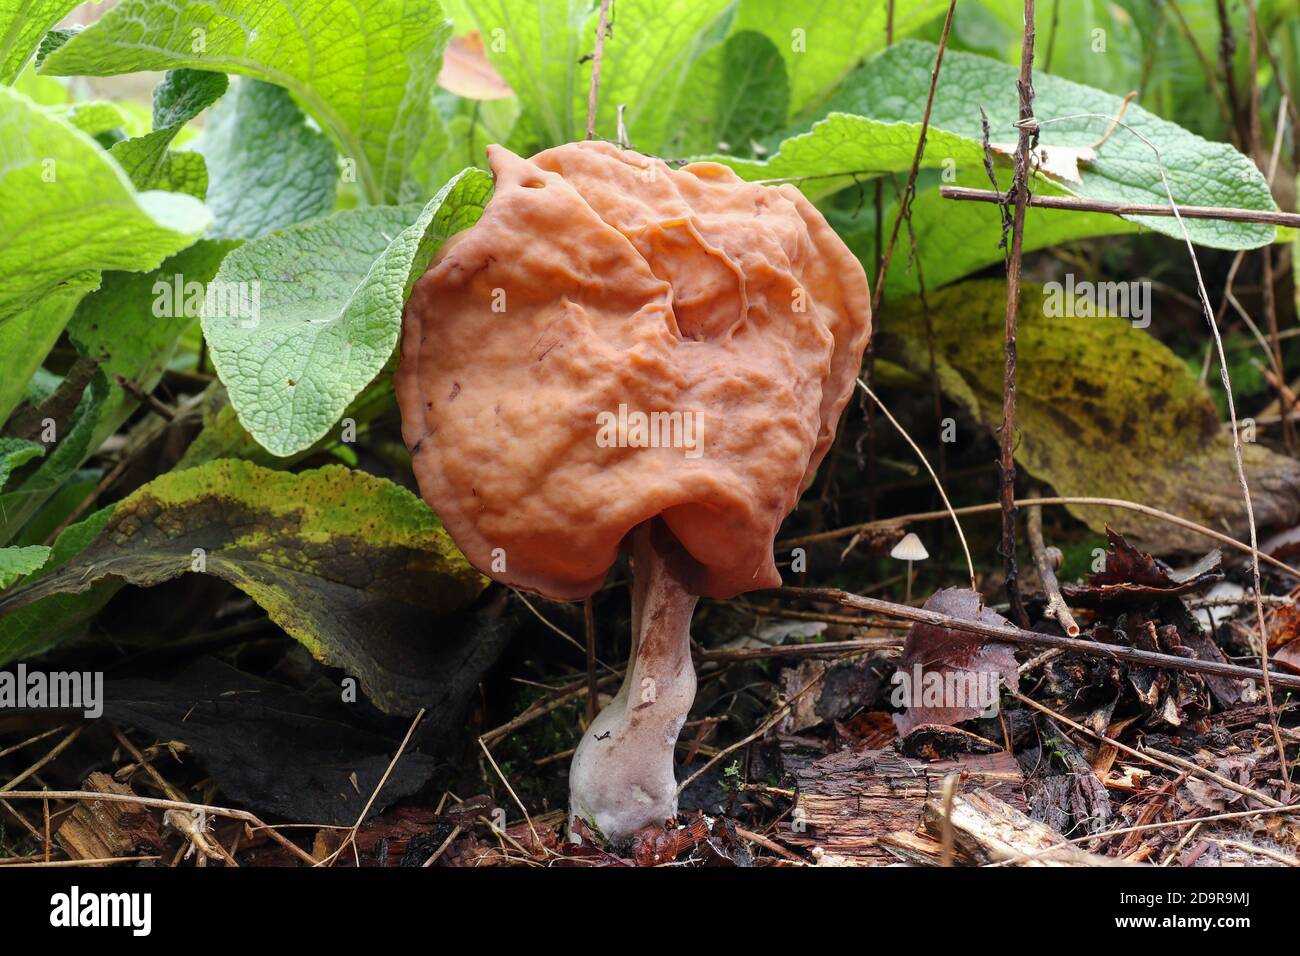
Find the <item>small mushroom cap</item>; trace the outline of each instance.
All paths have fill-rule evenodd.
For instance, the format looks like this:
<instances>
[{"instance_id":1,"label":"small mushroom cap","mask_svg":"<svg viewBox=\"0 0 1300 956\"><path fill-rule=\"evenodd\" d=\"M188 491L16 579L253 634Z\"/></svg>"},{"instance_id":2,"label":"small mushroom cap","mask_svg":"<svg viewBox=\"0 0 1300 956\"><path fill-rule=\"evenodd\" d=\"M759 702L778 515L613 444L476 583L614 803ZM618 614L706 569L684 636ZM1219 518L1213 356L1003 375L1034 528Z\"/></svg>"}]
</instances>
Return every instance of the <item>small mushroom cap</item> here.
<instances>
[{"instance_id":1,"label":"small mushroom cap","mask_svg":"<svg viewBox=\"0 0 1300 956\"><path fill-rule=\"evenodd\" d=\"M600 586L629 530L660 516L693 561L686 584L697 595L724 597L781 583L771 549L776 532L830 446L840 413L850 396L870 331L869 291L862 266L816 210L794 186L766 187L744 182L724 166L704 162L678 169L609 144L588 142L562 145L526 160L497 145L487 150L497 185L479 222L448 242L415 286L406 307L396 393L420 491L471 563L498 580L560 600L582 599ZM668 446L644 444L632 427L636 415L662 415L650 434L677 436ZM630 427L619 436L601 429L625 413Z\"/></svg>"},{"instance_id":2,"label":"small mushroom cap","mask_svg":"<svg viewBox=\"0 0 1300 956\"><path fill-rule=\"evenodd\" d=\"M916 534L909 532L894 546L890 553L891 557L901 560L918 561L927 559L929 554L921 540Z\"/></svg>"}]
</instances>

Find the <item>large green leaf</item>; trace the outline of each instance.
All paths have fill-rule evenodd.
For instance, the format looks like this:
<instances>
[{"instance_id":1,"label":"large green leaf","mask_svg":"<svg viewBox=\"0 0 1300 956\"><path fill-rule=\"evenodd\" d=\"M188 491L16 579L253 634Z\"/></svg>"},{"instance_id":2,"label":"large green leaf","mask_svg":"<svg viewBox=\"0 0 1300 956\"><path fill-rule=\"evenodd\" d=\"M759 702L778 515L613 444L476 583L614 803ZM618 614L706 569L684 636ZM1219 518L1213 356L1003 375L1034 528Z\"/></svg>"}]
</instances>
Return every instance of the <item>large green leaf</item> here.
<instances>
[{"instance_id":1,"label":"large green leaf","mask_svg":"<svg viewBox=\"0 0 1300 956\"><path fill-rule=\"evenodd\" d=\"M599 5L588 0L467 0L491 61L521 99L531 116L539 142L525 145L552 146L584 137L591 65L582 59L594 49ZM641 149L654 152L664 139L667 123L692 62L705 50L729 7L729 0L618 0L614 14L614 27L604 43L596 127L598 134L612 140L617 130L617 111L621 105L630 138Z\"/></svg>"},{"instance_id":2,"label":"large green leaf","mask_svg":"<svg viewBox=\"0 0 1300 956\"><path fill-rule=\"evenodd\" d=\"M784 59L770 39L754 30L734 34L697 59L691 68L669 127L671 131L670 150L675 156L719 150L743 156L749 152L751 144L784 127L788 111L789 92Z\"/></svg>"},{"instance_id":3,"label":"large green leaf","mask_svg":"<svg viewBox=\"0 0 1300 956\"><path fill-rule=\"evenodd\" d=\"M374 203L421 199L406 170L429 130L433 106L432 98L450 26L433 0L282 0L274 5L250 0L180 0L174 3L125 0L44 60L42 73L105 75L182 67L239 74L283 86L334 136L345 159L353 161L364 196Z\"/></svg>"},{"instance_id":4,"label":"large green leaf","mask_svg":"<svg viewBox=\"0 0 1300 956\"><path fill-rule=\"evenodd\" d=\"M216 368L244 427L269 451L285 457L307 447L324 435L358 394L379 373L392 354L399 335L402 308L410 288L445 239L477 221L492 191L491 177L480 169L469 169L459 175L424 207L374 207L344 211L251 241L227 257L212 286L241 293L258 305L250 316L241 310L204 310L203 328Z\"/></svg>"},{"instance_id":5,"label":"large green leaf","mask_svg":"<svg viewBox=\"0 0 1300 956\"><path fill-rule=\"evenodd\" d=\"M418 652L403 646L428 642L434 617L460 609L479 593L486 582L464 559L427 506L410 492L385 480L337 466L296 474L270 470L245 462L225 460L156 478L117 504L102 531L77 556L54 571L0 596L0 660L11 660L8 616L52 596L83 592L108 577L147 587L195 571L216 575L239 588L267 611L269 617L322 661L357 675L370 698L389 711L412 707L402 661Z\"/></svg>"},{"instance_id":6,"label":"large green leaf","mask_svg":"<svg viewBox=\"0 0 1300 956\"><path fill-rule=\"evenodd\" d=\"M98 428L110 394L110 387L102 372L97 372L84 389L72 413L56 432L55 439L48 445L45 456L21 481L12 481L0 496L0 545L11 541L42 504L73 474L94 450L100 433Z\"/></svg>"},{"instance_id":7,"label":"large green leaf","mask_svg":"<svg viewBox=\"0 0 1300 956\"><path fill-rule=\"evenodd\" d=\"M886 279L885 300L890 301L915 295L920 291L919 277L923 274L927 289L935 289L1002 261L1006 251L999 247L1002 230L1000 210L995 205L943 199L937 187L920 189L911 207L912 228L916 236L917 248L914 262L906 231L902 232ZM1120 217L1099 213L1085 213L1032 207L1027 209L1023 243L1025 253L1084 238L1138 232L1139 226ZM851 214L829 211L836 229L869 270L874 262L875 230L865 201ZM884 207L885 223L892 223L897 206L893 201ZM1002 184L1005 189L1010 177L1008 170Z\"/></svg>"},{"instance_id":8,"label":"large green leaf","mask_svg":"<svg viewBox=\"0 0 1300 956\"><path fill-rule=\"evenodd\" d=\"M67 333L82 355L95 359L111 382L118 375L146 395L154 390L175 353L182 334L198 320L203 289L215 275L224 257L239 244L235 241L203 239L164 262L151 272L106 272L101 287L84 298L68 324ZM114 387L102 406L91 450L116 431L139 405L127 389Z\"/></svg>"},{"instance_id":9,"label":"large green leaf","mask_svg":"<svg viewBox=\"0 0 1300 956\"><path fill-rule=\"evenodd\" d=\"M226 93L228 82L225 74L186 69L170 70L153 93L152 132L115 143L110 151L138 189L162 189L190 194L201 200L205 198L208 181L206 166L202 157L194 153L172 151L170 146L184 126Z\"/></svg>"},{"instance_id":10,"label":"large green leaf","mask_svg":"<svg viewBox=\"0 0 1300 956\"><path fill-rule=\"evenodd\" d=\"M835 112L816 123L811 130L785 139L775 153L765 160L712 155L699 158L725 163L747 180L795 180L810 197L819 198L839 190L852 183L888 173L908 171L912 165L921 128L920 123L873 119L848 113ZM927 134L927 148L921 164L922 169L955 163L957 168L982 169L982 149L978 141L932 127Z\"/></svg>"},{"instance_id":11,"label":"large green leaf","mask_svg":"<svg viewBox=\"0 0 1300 956\"><path fill-rule=\"evenodd\" d=\"M1061 291L1029 284L1022 287L1018 333L1017 462L1065 496L1111 497L1139 502L1242 537L1246 534L1244 506L1236 478L1231 436L1218 419L1208 392L1177 356L1153 336L1124 319L1102 315L1075 318L1048 313L1059 300L1046 294ZM1006 285L1000 280L966 282L929 295L937 371L942 389L991 430L1001 423ZM1300 462L1249 442L1242 447L1258 526L1294 524L1300 514ZM1071 511L1099 532L1108 524L1153 553L1206 549L1206 538L1159 520L1113 508L1071 507ZM928 373L928 352L919 302L912 299L888 310L880 352L921 373Z\"/></svg>"},{"instance_id":12,"label":"large green leaf","mask_svg":"<svg viewBox=\"0 0 1300 956\"><path fill-rule=\"evenodd\" d=\"M658 151L668 132L668 123L694 60L704 52L730 6L730 0L620 0L616 5L616 23L604 46L596 121L596 134L612 140L617 132L618 109L625 106L624 119L630 142L651 154ZM589 63L580 68L574 111L585 127L591 67ZM593 45L599 17L594 11L583 26L579 41L584 52ZM574 129L569 139L581 139L581 129Z\"/></svg>"},{"instance_id":13,"label":"large green leaf","mask_svg":"<svg viewBox=\"0 0 1300 956\"><path fill-rule=\"evenodd\" d=\"M574 107L580 92L578 59L589 50L594 38L580 36L581 28L592 8L591 0L465 0L492 63L525 105L547 145L556 145L573 139L581 122Z\"/></svg>"},{"instance_id":14,"label":"large green leaf","mask_svg":"<svg viewBox=\"0 0 1300 956\"><path fill-rule=\"evenodd\" d=\"M38 655L66 640L80 636L96 613L107 603L117 588L110 582L103 582L82 593L58 593L6 615L0 621L0 666ZM55 571L81 552L102 530L114 510L111 505L66 528L58 537L46 562L22 586L29 586ZM0 602L9 595L2 594Z\"/></svg>"},{"instance_id":15,"label":"large green leaf","mask_svg":"<svg viewBox=\"0 0 1300 956\"><path fill-rule=\"evenodd\" d=\"M740 0L733 30L757 30L770 38L785 59L790 79L790 108L798 116L823 99L857 62L886 47L887 0L808 0L801 2L786 0ZM893 0L895 38L901 37L943 11L947 5L946 0Z\"/></svg>"},{"instance_id":16,"label":"large green leaf","mask_svg":"<svg viewBox=\"0 0 1300 956\"><path fill-rule=\"evenodd\" d=\"M14 81L48 29L52 27L78 5L81 0L0 0L0 83L9 84Z\"/></svg>"},{"instance_id":17,"label":"large green leaf","mask_svg":"<svg viewBox=\"0 0 1300 956\"><path fill-rule=\"evenodd\" d=\"M163 259L194 242L211 220L201 203L188 196L157 192L137 193L118 165L87 135L45 113L20 94L0 86L0 422L6 418L21 397L29 379L59 336L79 298L98 284L98 269L142 270L156 267Z\"/></svg>"},{"instance_id":18,"label":"large green leaf","mask_svg":"<svg viewBox=\"0 0 1300 956\"><path fill-rule=\"evenodd\" d=\"M51 551L49 547L33 545L21 547L0 547L0 591L8 587L18 579L38 570L49 558Z\"/></svg>"},{"instance_id":19,"label":"large green leaf","mask_svg":"<svg viewBox=\"0 0 1300 956\"><path fill-rule=\"evenodd\" d=\"M13 470L44 454L45 450L43 445L29 440L9 437L0 437L0 491L3 490Z\"/></svg>"},{"instance_id":20,"label":"large green leaf","mask_svg":"<svg viewBox=\"0 0 1300 956\"><path fill-rule=\"evenodd\" d=\"M900 123L920 123L936 53L934 45L908 41L890 49L852 73L827 105L828 117L801 137L786 141L772 163L777 163L787 148L799 148L805 166L796 175L824 175L871 167L846 167L845 162L862 158L845 147L841 113ZM951 157L959 174L977 175L981 163L973 162L970 145L960 151L936 135L941 130L977 147L981 140L981 108L988 113L993 143L1014 144L1018 112L1017 67L978 56L954 52L946 54L931 118L932 139L927 146L925 165L938 166ZM1181 204L1228 206L1264 210L1277 209L1267 185L1256 165L1228 144L1207 141L1134 105L1129 106L1122 121L1159 149L1174 200ZM1093 199L1168 204L1156 154L1133 133L1121 127L1097 150L1097 160L1081 167L1081 184L1053 180L1054 188ZM1088 112L1097 116L1043 125L1040 143L1044 146L1084 147L1097 142L1121 107L1121 98L1050 75L1035 74L1035 113L1041 122ZM1188 219L1185 224L1194 242L1223 249L1253 248L1275 240L1275 226ZM1181 226L1170 217L1129 217L1134 221L1165 235L1182 238ZM741 171L750 178L763 178L762 169ZM1044 192L1048 182L1039 176L1035 191Z\"/></svg>"},{"instance_id":21,"label":"large green leaf","mask_svg":"<svg viewBox=\"0 0 1300 956\"><path fill-rule=\"evenodd\" d=\"M325 214L333 209L338 171L335 151L325 135L308 125L305 116L283 88L247 78L239 82L210 115L198 149L208 161L209 184L206 199L216 218L209 236L216 238L254 238L286 226Z\"/></svg>"}]
</instances>

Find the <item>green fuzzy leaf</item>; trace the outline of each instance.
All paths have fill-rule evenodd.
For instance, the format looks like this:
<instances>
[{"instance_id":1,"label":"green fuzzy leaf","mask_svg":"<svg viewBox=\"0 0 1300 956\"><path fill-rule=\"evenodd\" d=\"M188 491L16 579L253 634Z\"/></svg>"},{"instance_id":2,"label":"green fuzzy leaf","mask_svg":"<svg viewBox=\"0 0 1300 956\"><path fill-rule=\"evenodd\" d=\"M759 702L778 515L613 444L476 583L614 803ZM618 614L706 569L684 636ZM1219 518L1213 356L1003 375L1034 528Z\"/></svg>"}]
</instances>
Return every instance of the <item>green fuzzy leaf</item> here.
<instances>
[{"instance_id":1,"label":"green fuzzy leaf","mask_svg":"<svg viewBox=\"0 0 1300 956\"><path fill-rule=\"evenodd\" d=\"M1237 483L1231 436L1219 420L1208 392L1175 353L1131 321L1109 316L1067 317L1061 290L1035 285L1022 285L1019 313L1016 460L1063 496L1120 498L1158 508L1241 538L1248 534L1243 500ZM929 295L938 378L943 391L991 430L1001 423L1006 285L1000 280L966 282ZM1246 442L1242 450L1258 526L1293 525L1300 514L1300 461L1275 453L1258 443ZM1070 511L1098 532L1108 525L1152 553L1207 550L1207 538L1135 512L1111 508L1071 506ZM883 354L922 374L928 374L928 351L920 302L910 299L890 308L878 346Z\"/></svg>"},{"instance_id":2,"label":"green fuzzy leaf","mask_svg":"<svg viewBox=\"0 0 1300 956\"><path fill-rule=\"evenodd\" d=\"M406 170L430 127L436 80L451 27L432 0L366 0L361 4L335 0L289 0L271 5L248 0L184 0L167 4L144 0L125 0L46 58L41 71L61 75L105 75L185 67L242 75L283 86L334 137L344 158L352 161L364 196L371 202L407 201L421 197Z\"/></svg>"},{"instance_id":3,"label":"green fuzzy leaf","mask_svg":"<svg viewBox=\"0 0 1300 956\"><path fill-rule=\"evenodd\" d=\"M328 213L334 206L338 169L334 148L325 135L308 125L304 115L285 89L255 80L241 80L212 112L197 150L208 160L209 180L206 200L214 215L214 224L208 235L213 238L255 238L275 230Z\"/></svg>"},{"instance_id":4,"label":"green fuzzy leaf","mask_svg":"<svg viewBox=\"0 0 1300 956\"><path fill-rule=\"evenodd\" d=\"M712 154L696 158L724 163L748 180L794 180L812 199L826 196L858 180L866 180L892 172L906 172L912 165L922 124L872 119L847 113L835 112L818 121L811 130L786 138L768 160L752 160ZM927 134L927 147L920 168L940 167L947 161L955 162L957 167L982 168L982 148L978 142L932 127Z\"/></svg>"},{"instance_id":5,"label":"green fuzzy leaf","mask_svg":"<svg viewBox=\"0 0 1300 956\"><path fill-rule=\"evenodd\" d=\"M490 61L524 104L549 146L572 140L580 122L574 106L580 93L578 60L591 47L592 39L580 36L581 27L592 7L590 0L465 0L474 24L481 35Z\"/></svg>"},{"instance_id":6,"label":"green fuzzy leaf","mask_svg":"<svg viewBox=\"0 0 1300 956\"><path fill-rule=\"evenodd\" d=\"M789 94L785 63L775 45L765 35L752 31L745 31L733 35L695 61L688 76L670 127L674 132L671 151L679 155L719 150L741 155L748 154L752 143L760 140L784 126L788 110Z\"/></svg>"},{"instance_id":7,"label":"green fuzzy leaf","mask_svg":"<svg viewBox=\"0 0 1300 956\"><path fill-rule=\"evenodd\" d=\"M306 448L324 435L358 394L385 366L398 340L403 305L410 288L445 239L477 221L492 191L491 176L472 168L455 177L426 207L375 207L344 211L250 241L227 257L212 286L242 293L251 310L205 308L202 323L214 364L243 426L269 451L284 457Z\"/></svg>"},{"instance_id":8,"label":"green fuzzy leaf","mask_svg":"<svg viewBox=\"0 0 1300 956\"><path fill-rule=\"evenodd\" d=\"M48 559L52 549L47 547L36 545L24 547L8 547L0 548L0 590L7 588L20 578L36 571L43 566Z\"/></svg>"},{"instance_id":9,"label":"green fuzzy leaf","mask_svg":"<svg viewBox=\"0 0 1300 956\"><path fill-rule=\"evenodd\" d=\"M434 515L417 496L385 480L336 465L296 474L265 469L245 462L225 460L156 478L117 504L100 534L81 553L55 571L0 596L0 660L11 660L9 616L54 595L81 593L108 576L146 587L195 571L221 577L254 599L277 625L304 644L318 660L357 676L370 697L390 713L427 702L411 699L402 665L403 645L429 640L431 621L468 604L487 583L458 552Z\"/></svg>"},{"instance_id":10,"label":"green fuzzy leaf","mask_svg":"<svg viewBox=\"0 0 1300 956\"><path fill-rule=\"evenodd\" d=\"M0 490L4 489L6 483L14 470L45 453L45 447L38 443L22 439L7 437L0 437Z\"/></svg>"},{"instance_id":11,"label":"green fuzzy leaf","mask_svg":"<svg viewBox=\"0 0 1300 956\"><path fill-rule=\"evenodd\" d=\"M154 271L134 273L116 272L105 274L101 288L83 298L68 326L68 334L82 355L96 359L111 382L118 375L147 395L154 390L175 353L179 339L199 318L202 291L216 274L223 258L238 245L237 241L204 239L171 257ZM124 388L114 387L103 404L91 451L114 433L138 407L138 403Z\"/></svg>"},{"instance_id":12,"label":"green fuzzy leaf","mask_svg":"<svg viewBox=\"0 0 1300 956\"><path fill-rule=\"evenodd\" d=\"M0 618L0 666L41 654L66 640L81 636L93 618L120 587L113 582L101 582L83 593L58 593ZM46 561L22 587L28 587L61 567L81 552L103 529L114 509L110 506L94 513L89 517L66 528L57 538Z\"/></svg>"},{"instance_id":13,"label":"green fuzzy leaf","mask_svg":"<svg viewBox=\"0 0 1300 956\"><path fill-rule=\"evenodd\" d=\"M0 495L0 544L10 542L39 508L81 465L94 449L110 388L103 372L97 372L83 392L70 418L47 448L45 457L35 469Z\"/></svg>"},{"instance_id":14,"label":"green fuzzy leaf","mask_svg":"<svg viewBox=\"0 0 1300 956\"><path fill-rule=\"evenodd\" d=\"M0 0L0 84L11 84L19 74L47 31L79 5L79 0Z\"/></svg>"},{"instance_id":15,"label":"green fuzzy leaf","mask_svg":"<svg viewBox=\"0 0 1300 956\"><path fill-rule=\"evenodd\" d=\"M90 101L46 107L47 114L64 120L73 126L93 136L117 129L124 129L129 125L130 121L117 104L103 101Z\"/></svg>"},{"instance_id":16,"label":"green fuzzy leaf","mask_svg":"<svg viewBox=\"0 0 1300 956\"><path fill-rule=\"evenodd\" d=\"M553 146L582 138L585 132L591 61L581 59L592 52L599 19L597 5L585 0L467 0L488 57L521 100L532 119L539 142L527 146ZM596 127L598 134L613 139L617 129L617 109L623 104L628 134L640 149L654 152L665 137L667 124L693 60L703 52L729 6L727 0L618 0L614 28L604 43Z\"/></svg>"},{"instance_id":17,"label":"green fuzzy leaf","mask_svg":"<svg viewBox=\"0 0 1300 956\"><path fill-rule=\"evenodd\" d=\"M708 47L730 6L729 0L620 0L616 10L616 26L604 46L596 123L596 133L612 140L617 132L619 105L625 106L624 120L630 140L640 149L655 154L669 132L668 123L693 63ZM581 124L568 139L581 139L585 128L591 64L581 65L573 109ZM598 14L593 12L580 29L579 42L584 52L591 47L598 24Z\"/></svg>"},{"instance_id":18,"label":"green fuzzy leaf","mask_svg":"<svg viewBox=\"0 0 1300 956\"><path fill-rule=\"evenodd\" d=\"M208 177L203 157L196 153L172 151L169 147L185 125L225 93L229 82L224 74L182 69L168 72L153 95L152 133L115 143L109 152L122 166L137 188L183 192L202 200L206 193Z\"/></svg>"},{"instance_id":19,"label":"green fuzzy leaf","mask_svg":"<svg viewBox=\"0 0 1300 956\"><path fill-rule=\"evenodd\" d=\"M887 122L920 124L936 52L934 45L909 41L890 49L848 76L839 92L827 104L827 119L814 125L810 132L784 142L774 161L789 169L786 148L798 148L803 168L794 174L824 176L874 166L846 166L864 157L846 145L842 113ZM951 51L946 54L935 98L924 165L932 167L953 159L958 176L977 176L981 170L981 108L988 113L992 142L1014 148L1018 110L1016 67L983 57ZM1132 104L1124 114L1123 123L1159 149L1172 195L1179 204L1276 210L1272 195L1257 166L1229 145L1205 140ZM1056 191L1102 200L1168 204L1155 152L1132 132L1120 126L1096 151L1097 160L1080 165L1081 184L1036 176L1034 192ZM1096 143L1121 109L1121 98L1050 75L1035 74L1035 113L1042 127L1040 146L1083 147ZM1186 219L1185 226L1194 242L1215 248L1238 249L1259 247L1275 240L1275 226ZM1182 239L1182 229L1172 217L1127 217L1164 235ZM1049 123L1051 119L1083 113L1096 117ZM772 175L756 169L741 172L752 179ZM959 149L950 137L960 137L967 144Z\"/></svg>"},{"instance_id":20,"label":"green fuzzy leaf","mask_svg":"<svg viewBox=\"0 0 1300 956\"><path fill-rule=\"evenodd\" d=\"M885 0L814 0L800 3L787 0L739 0L733 31L755 30L769 37L786 61L790 85L790 107L794 115L800 115L823 99L856 63L885 47L887 7ZM902 36L943 12L947 5L946 0L895 0L893 7L895 37Z\"/></svg>"},{"instance_id":21,"label":"green fuzzy leaf","mask_svg":"<svg viewBox=\"0 0 1300 956\"><path fill-rule=\"evenodd\" d=\"M137 193L119 167L86 134L44 112L19 94L0 86L0 422L8 416L84 294L97 286L99 269L139 270L155 268L164 258L191 244L206 228L211 218L200 202L188 196L157 192Z\"/></svg>"}]
</instances>

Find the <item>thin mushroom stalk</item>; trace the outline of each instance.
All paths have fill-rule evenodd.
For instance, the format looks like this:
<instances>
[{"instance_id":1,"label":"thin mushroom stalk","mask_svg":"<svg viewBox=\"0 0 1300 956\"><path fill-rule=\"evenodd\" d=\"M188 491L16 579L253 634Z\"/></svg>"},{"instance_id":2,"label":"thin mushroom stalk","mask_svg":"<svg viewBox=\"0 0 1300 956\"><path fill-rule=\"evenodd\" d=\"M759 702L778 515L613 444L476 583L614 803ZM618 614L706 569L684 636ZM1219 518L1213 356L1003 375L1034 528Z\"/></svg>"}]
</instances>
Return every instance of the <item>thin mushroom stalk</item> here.
<instances>
[{"instance_id":1,"label":"thin mushroom stalk","mask_svg":"<svg viewBox=\"0 0 1300 956\"><path fill-rule=\"evenodd\" d=\"M690 651L690 622L699 597L688 592L685 577L680 572L685 555L657 520L640 525L632 534L632 646L624 681L612 702L599 713L579 743L570 768L570 818L583 820L601 834L617 839L633 833L648 821L663 821L677 815L677 784L674 771L676 741L696 695L696 677Z\"/></svg>"}]
</instances>

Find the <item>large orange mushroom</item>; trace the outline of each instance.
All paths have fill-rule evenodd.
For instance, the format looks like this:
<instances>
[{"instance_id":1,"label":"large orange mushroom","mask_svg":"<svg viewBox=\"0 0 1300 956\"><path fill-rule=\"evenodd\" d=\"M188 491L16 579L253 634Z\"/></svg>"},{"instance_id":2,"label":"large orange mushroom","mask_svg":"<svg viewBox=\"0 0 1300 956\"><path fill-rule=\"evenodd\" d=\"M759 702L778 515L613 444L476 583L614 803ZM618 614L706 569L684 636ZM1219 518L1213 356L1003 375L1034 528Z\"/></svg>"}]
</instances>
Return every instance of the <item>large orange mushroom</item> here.
<instances>
[{"instance_id":1,"label":"large orange mushroom","mask_svg":"<svg viewBox=\"0 0 1300 956\"><path fill-rule=\"evenodd\" d=\"M622 688L586 731L570 766L571 812L615 842L677 813L674 744L696 693L688 630L698 596L724 598L781 583L772 552L774 536L829 448L870 333L869 291L862 267L813 206L794 187L747 184L724 166L700 162L675 171L662 162L600 142L567 144L524 159L497 145L487 151L497 184L480 222L449 241L415 286L406 307L397 390L405 437L422 494L473 565L500 582L558 600L581 600L600 587L625 542L632 546L633 647Z\"/></svg>"}]
</instances>

